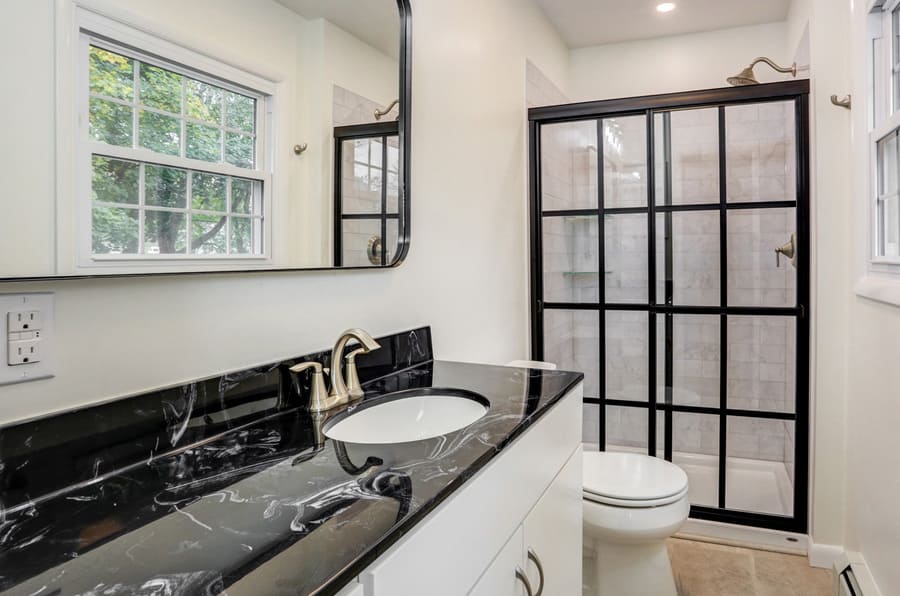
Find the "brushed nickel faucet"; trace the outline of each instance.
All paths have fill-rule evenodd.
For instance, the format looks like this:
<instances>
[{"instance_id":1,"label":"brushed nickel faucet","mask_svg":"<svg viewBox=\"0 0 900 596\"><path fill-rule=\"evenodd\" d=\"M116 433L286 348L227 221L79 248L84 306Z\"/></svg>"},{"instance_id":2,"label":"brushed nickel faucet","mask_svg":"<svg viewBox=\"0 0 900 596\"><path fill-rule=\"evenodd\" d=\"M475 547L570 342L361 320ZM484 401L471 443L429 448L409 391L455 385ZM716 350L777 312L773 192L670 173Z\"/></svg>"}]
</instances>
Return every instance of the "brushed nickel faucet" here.
<instances>
[{"instance_id":1,"label":"brushed nickel faucet","mask_svg":"<svg viewBox=\"0 0 900 596\"><path fill-rule=\"evenodd\" d=\"M367 332L358 328L352 328L343 332L334 345L331 357L332 368L331 375L331 389L329 393L329 398L335 397L341 399L343 404L350 401L351 395L347 387L347 382L342 372L342 362L343 352L346 345L352 338L358 341L361 347L348 355L347 372L347 378L353 381L350 385L356 385L355 389L358 388L358 378L355 363L355 357L361 353L367 353L373 350L380 348L380 344ZM355 397L363 397L360 389Z\"/></svg>"},{"instance_id":2,"label":"brushed nickel faucet","mask_svg":"<svg viewBox=\"0 0 900 596\"><path fill-rule=\"evenodd\" d=\"M309 369L313 370L309 407L310 413L320 413L346 404L365 395L361 388L355 362L356 356L380 348L380 344L365 331L357 328L351 328L342 333L334 345L331 357L332 370L323 369L322 364L318 362L305 362L294 365L289 369L296 374ZM342 370L341 356L349 340L356 340L361 346L346 356L346 378ZM327 392L323 375L327 372L331 375L331 389Z\"/></svg>"}]
</instances>

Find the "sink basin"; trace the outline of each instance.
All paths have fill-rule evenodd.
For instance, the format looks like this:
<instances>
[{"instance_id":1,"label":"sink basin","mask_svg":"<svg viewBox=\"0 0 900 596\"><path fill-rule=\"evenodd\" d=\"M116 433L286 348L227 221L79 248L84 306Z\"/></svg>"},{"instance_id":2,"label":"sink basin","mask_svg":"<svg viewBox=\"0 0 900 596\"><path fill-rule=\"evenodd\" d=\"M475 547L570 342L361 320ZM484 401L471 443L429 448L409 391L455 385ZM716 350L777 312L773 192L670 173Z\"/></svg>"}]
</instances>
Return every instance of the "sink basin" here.
<instances>
[{"instance_id":1,"label":"sink basin","mask_svg":"<svg viewBox=\"0 0 900 596\"><path fill-rule=\"evenodd\" d=\"M489 402L480 395L465 390L428 388L402 391L365 401L327 422L323 429L325 436L335 440L355 443L376 444L390 444L416 441L436 437L466 427L483 417L488 410Z\"/></svg>"}]
</instances>

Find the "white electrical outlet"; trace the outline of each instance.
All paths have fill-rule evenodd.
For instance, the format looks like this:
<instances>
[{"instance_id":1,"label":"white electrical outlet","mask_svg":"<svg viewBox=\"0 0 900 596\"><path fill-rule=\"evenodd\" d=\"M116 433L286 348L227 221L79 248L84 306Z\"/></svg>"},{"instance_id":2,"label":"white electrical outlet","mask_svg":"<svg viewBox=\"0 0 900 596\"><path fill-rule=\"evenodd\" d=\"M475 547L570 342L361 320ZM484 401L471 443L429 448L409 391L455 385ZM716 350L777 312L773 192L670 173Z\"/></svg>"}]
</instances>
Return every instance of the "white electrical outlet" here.
<instances>
[{"instance_id":1,"label":"white electrical outlet","mask_svg":"<svg viewBox=\"0 0 900 596\"><path fill-rule=\"evenodd\" d=\"M8 348L7 362L9 366L15 366L28 364L32 364L40 362L40 351L42 339L27 339L25 340L13 340L9 341Z\"/></svg>"},{"instance_id":2,"label":"white electrical outlet","mask_svg":"<svg viewBox=\"0 0 900 596\"><path fill-rule=\"evenodd\" d=\"M49 293L34 294L0 295L0 385L30 381L53 376L53 358L54 312L53 295Z\"/></svg>"},{"instance_id":3,"label":"white electrical outlet","mask_svg":"<svg viewBox=\"0 0 900 596\"><path fill-rule=\"evenodd\" d=\"M7 332L11 333L37 329L41 329L42 323L42 311L38 310L33 310L29 311L8 312L7 316L8 326Z\"/></svg>"}]
</instances>

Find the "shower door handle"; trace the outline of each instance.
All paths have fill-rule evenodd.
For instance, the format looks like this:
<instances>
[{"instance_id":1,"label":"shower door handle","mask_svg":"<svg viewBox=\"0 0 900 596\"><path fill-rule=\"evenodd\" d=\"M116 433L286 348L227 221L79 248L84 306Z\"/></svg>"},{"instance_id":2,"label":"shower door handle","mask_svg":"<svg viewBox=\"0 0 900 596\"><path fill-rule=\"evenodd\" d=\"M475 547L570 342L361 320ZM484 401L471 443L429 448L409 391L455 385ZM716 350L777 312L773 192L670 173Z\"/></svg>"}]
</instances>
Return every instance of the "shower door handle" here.
<instances>
[{"instance_id":1,"label":"shower door handle","mask_svg":"<svg viewBox=\"0 0 900 596\"><path fill-rule=\"evenodd\" d=\"M797 265L797 253L796 238L794 233L792 233L789 241L783 245L775 249L776 259L776 267L780 267L780 257L783 255L790 260L795 269Z\"/></svg>"}]
</instances>

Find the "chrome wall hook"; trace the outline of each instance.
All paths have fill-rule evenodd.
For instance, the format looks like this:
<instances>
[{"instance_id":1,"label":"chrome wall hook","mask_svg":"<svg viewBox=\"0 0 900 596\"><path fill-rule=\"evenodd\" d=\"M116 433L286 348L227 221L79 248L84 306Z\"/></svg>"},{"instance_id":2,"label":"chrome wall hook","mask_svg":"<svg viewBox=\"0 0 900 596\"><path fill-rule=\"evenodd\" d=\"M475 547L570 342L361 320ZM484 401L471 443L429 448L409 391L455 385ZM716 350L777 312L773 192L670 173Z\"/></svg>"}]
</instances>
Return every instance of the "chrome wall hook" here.
<instances>
[{"instance_id":1,"label":"chrome wall hook","mask_svg":"<svg viewBox=\"0 0 900 596\"><path fill-rule=\"evenodd\" d=\"M830 100L833 105L844 108L848 110L852 108L852 98L850 94L849 94L840 99L839 100L837 95L831 95Z\"/></svg>"},{"instance_id":2,"label":"chrome wall hook","mask_svg":"<svg viewBox=\"0 0 900 596\"><path fill-rule=\"evenodd\" d=\"M297 144L293 146L293 151L296 155L300 155L305 152L308 148L308 144L307 143L303 143L301 144Z\"/></svg>"}]
</instances>

